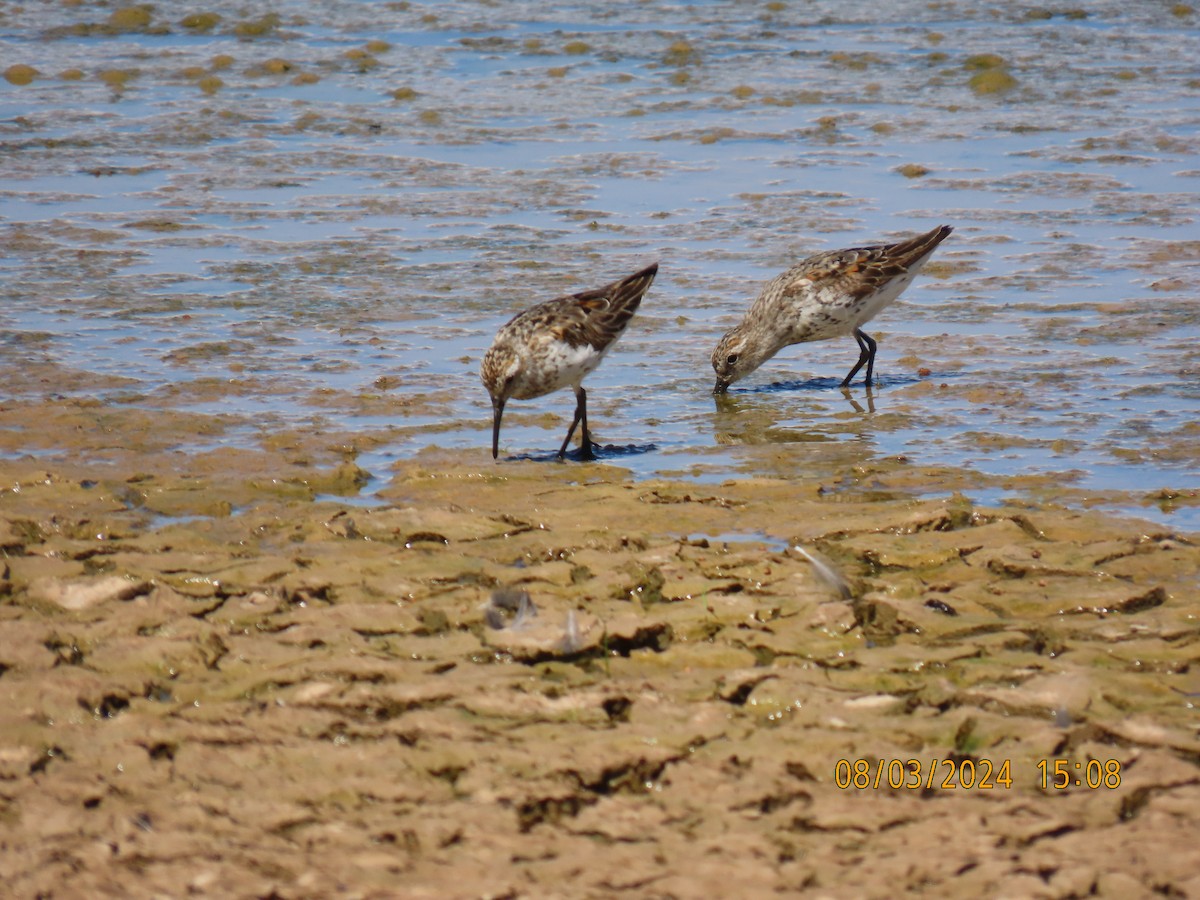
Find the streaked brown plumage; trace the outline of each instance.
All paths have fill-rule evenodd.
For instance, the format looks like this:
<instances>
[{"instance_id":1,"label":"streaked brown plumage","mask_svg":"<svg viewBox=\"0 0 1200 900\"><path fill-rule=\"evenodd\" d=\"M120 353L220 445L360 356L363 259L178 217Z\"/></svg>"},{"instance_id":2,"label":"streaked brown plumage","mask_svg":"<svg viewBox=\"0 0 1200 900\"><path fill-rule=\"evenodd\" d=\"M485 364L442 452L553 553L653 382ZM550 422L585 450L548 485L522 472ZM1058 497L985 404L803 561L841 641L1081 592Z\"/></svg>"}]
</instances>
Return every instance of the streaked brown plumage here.
<instances>
[{"instance_id":1,"label":"streaked brown plumage","mask_svg":"<svg viewBox=\"0 0 1200 900\"><path fill-rule=\"evenodd\" d=\"M949 226L940 226L924 234L896 243L831 251L811 256L767 283L739 325L724 335L711 356L717 377L714 394L724 393L729 385L747 376L788 345L853 334L860 348L860 358L840 385L846 387L863 365L867 365L865 384L870 385L877 343L860 328L900 295L936 248L954 230Z\"/></svg>"},{"instance_id":2,"label":"streaked brown plumage","mask_svg":"<svg viewBox=\"0 0 1200 900\"><path fill-rule=\"evenodd\" d=\"M581 447L584 458L594 457L586 416L586 395L581 382L600 362L625 329L658 271L658 263L601 288L549 300L520 313L499 330L481 365L480 376L491 397L493 409L493 458L497 458L501 417L508 399L533 399L570 385L578 398L573 420L557 456L563 457L576 427L582 423Z\"/></svg>"}]
</instances>

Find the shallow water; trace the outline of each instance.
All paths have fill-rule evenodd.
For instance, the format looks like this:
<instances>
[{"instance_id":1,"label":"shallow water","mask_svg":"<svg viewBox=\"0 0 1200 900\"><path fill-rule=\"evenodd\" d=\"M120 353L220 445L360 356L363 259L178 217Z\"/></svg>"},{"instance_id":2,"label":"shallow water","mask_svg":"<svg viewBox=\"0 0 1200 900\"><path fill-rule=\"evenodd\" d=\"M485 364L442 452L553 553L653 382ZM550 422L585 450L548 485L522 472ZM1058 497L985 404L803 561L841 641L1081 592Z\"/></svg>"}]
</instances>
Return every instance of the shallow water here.
<instances>
[{"instance_id":1,"label":"shallow water","mask_svg":"<svg viewBox=\"0 0 1200 900\"><path fill-rule=\"evenodd\" d=\"M237 37L247 17L237 3L206 4L224 17L210 33L192 33L161 7L146 32L77 34L79 25L108 23L113 6L31 4L0 13L0 59L39 70L28 85L0 79L0 362L16 368L30 362L76 376L53 392L234 419L218 440L252 447L285 427L371 435L360 463L383 482L391 462L434 446L481 454L489 443L490 407L476 370L498 325L529 303L607 282L657 259L663 266L633 326L588 383L592 425L607 460L643 476L665 473L708 481L761 473L815 476L836 485L851 471L902 455L914 466L964 468L978 477L903 486L914 494L961 489L979 501L1028 496L1135 512L1183 528L1200 529L1200 507L1147 501L1158 492L1194 490L1200 475L1197 198L1200 107L1194 65L1196 14L1157 5L1090 4L1085 18L963 3L897 3L868 13L834 3L605 5L318 3L277 3L278 21L256 37ZM810 252L907 235L945 221L957 229L913 287L868 329L879 338L880 390L837 389L857 352L851 340L789 348L718 403L707 355L768 277ZM512 456L552 456L574 404L566 393L508 408L501 446ZM1000 94L972 90L980 54L995 54L1016 84ZM12 381L6 400L39 400L46 380Z\"/></svg>"}]
</instances>

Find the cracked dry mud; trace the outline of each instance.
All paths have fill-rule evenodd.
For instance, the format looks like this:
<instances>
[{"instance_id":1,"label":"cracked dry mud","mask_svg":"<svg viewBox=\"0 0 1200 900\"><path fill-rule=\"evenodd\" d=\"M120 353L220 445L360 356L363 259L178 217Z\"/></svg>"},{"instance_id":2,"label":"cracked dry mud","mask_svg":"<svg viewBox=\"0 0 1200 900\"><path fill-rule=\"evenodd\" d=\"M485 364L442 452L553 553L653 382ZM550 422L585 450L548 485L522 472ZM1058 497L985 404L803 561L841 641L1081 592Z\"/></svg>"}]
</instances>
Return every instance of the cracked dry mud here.
<instances>
[{"instance_id":1,"label":"cracked dry mud","mask_svg":"<svg viewBox=\"0 0 1200 900\"><path fill-rule=\"evenodd\" d=\"M1048 507L974 508L964 500L906 500L884 491L828 493L818 482L759 478L712 485L632 481L622 469L429 454L399 464L378 508L314 501L314 491L353 490L361 475L352 462L307 469L281 453L216 451L183 476L167 452L99 465L0 462L0 720L0 875L16 896L580 896L709 897L718 884L739 895L892 896L907 890L982 896L1196 896L1200 782L1196 713L1200 555L1193 536L1097 514ZM495 590L526 591L537 611L518 622L485 609ZM1043 789L1057 759L1084 785Z\"/></svg>"}]
</instances>

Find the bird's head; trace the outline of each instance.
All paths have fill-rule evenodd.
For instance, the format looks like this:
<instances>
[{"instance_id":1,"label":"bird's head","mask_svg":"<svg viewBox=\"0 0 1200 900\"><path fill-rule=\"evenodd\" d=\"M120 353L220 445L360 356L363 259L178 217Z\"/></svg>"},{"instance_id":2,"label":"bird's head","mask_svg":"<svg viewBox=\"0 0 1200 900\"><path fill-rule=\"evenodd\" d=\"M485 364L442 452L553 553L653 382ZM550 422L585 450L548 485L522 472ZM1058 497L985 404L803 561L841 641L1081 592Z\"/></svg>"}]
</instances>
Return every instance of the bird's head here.
<instances>
[{"instance_id":1,"label":"bird's head","mask_svg":"<svg viewBox=\"0 0 1200 900\"><path fill-rule=\"evenodd\" d=\"M498 445L501 421L505 405L512 395L517 377L520 373L522 364L520 356L507 347L493 345L485 355L481 365L480 374L481 379L490 396L493 409L493 433L492 450L494 459L498 457Z\"/></svg>"},{"instance_id":2,"label":"bird's head","mask_svg":"<svg viewBox=\"0 0 1200 900\"><path fill-rule=\"evenodd\" d=\"M717 378L713 394L724 394L729 386L749 374L762 363L754 352L746 335L739 326L730 331L723 336L712 353L711 362Z\"/></svg>"}]
</instances>

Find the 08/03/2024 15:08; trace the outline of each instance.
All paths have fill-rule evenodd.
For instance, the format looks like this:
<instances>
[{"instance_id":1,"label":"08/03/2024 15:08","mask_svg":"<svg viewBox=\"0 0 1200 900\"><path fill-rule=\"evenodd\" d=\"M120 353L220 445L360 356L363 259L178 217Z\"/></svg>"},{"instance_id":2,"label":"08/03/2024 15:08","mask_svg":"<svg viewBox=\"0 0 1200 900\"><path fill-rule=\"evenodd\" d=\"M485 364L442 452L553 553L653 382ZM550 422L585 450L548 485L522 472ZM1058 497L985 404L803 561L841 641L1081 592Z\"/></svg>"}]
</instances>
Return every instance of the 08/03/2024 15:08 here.
<instances>
[{"instance_id":1,"label":"08/03/2024 15:08","mask_svg":"<svg viewBox=\"0 0 1200 900\"><path fill-rule=\"evenodd\" d=\"M839 758L834 767L835 786L841 789L878 789L885 786L890 789L933 790L991 790L999 787L1011 790L1013 782L1011 761L933 759L928 761L913 758L870 761L866 759L848 760ZM1115 789L1121 785L1121 762L1112 759L1104 761L1093 759L1081 762L1064 759L1038 760L1039 785L1042 790L1062 790L1072 786L1096 790L1104 788Z\"/></svg>"}]
</instances>

